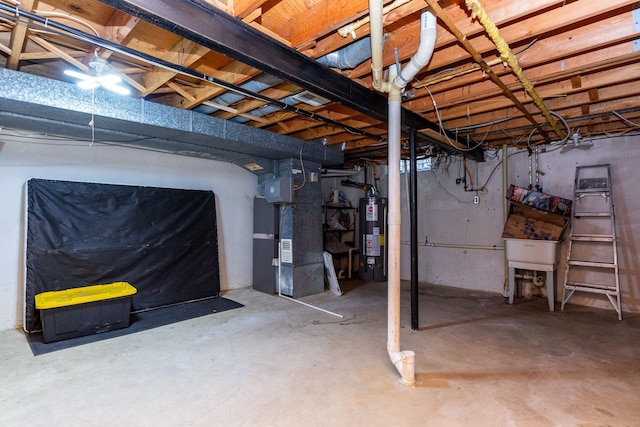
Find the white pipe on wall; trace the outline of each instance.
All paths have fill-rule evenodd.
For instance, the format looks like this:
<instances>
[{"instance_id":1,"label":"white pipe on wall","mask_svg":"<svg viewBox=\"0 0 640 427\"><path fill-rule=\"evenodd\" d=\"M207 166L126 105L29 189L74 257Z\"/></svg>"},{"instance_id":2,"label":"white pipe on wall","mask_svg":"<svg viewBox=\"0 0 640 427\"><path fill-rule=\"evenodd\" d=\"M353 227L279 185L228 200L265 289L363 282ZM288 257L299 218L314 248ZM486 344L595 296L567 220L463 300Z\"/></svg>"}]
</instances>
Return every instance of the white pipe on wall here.
<instances>
[{"instance_id":1,"label":"white pipe on wall","mask_svg":"<svg viewBox=\"0 0 640 427\"><path fill-rule=\"evenodd\" d=\"M500 250L504 250L504 246L490 245L482 245L460 244L433 243L425 243L424 245L425 247L448 248L457 249L480 250L493 250L491 251Z\"/></svg>"},{"instance_id":2,"label":"white pipe on wall","mask_svg":"<svg viewBox=\"0 0 640 427\"><path fill-rule=\"evenodd\" d=\"M389 256L388 269L388 336L387 347L390 359L400 374L405 385L411 386L415 385L415 353L411 351L400 351L400 248L401 220L400 196L401 104L401 96L407 83L429 62L435 45L436 19L429 11L422 14L421 21L420 47L400 74L394 64L390 69L388 82L382 82L382 0L369 0L370 11L372 54L373 87L379 91L388 93L388 174L389 183L388 194L388 232L386 236Z\"/></svg>"}]
</instances>

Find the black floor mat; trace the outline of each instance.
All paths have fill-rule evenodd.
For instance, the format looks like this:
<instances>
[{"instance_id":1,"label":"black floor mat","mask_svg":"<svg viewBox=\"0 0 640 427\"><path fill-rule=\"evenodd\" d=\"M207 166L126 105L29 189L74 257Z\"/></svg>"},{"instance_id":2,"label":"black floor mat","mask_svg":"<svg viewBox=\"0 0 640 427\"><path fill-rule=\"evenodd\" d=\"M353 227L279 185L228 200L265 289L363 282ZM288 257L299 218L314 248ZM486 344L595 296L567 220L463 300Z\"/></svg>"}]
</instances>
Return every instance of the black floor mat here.
<instances>
[{"instance_id":1,"label":"black floor mat","mask_svg":"<svg viewBox=\"0 0 640 427\"><path fill-rule=\"evenodd\" d=\"M221 297L208 299L132 314L129 327L91 335L70 339L48 343L43 342L42 332L27 334L27 340L32 351L35 356L98 341L142 331L165 325L206 315L243 307L240 303Z\"/></svg>"}]
</instances>

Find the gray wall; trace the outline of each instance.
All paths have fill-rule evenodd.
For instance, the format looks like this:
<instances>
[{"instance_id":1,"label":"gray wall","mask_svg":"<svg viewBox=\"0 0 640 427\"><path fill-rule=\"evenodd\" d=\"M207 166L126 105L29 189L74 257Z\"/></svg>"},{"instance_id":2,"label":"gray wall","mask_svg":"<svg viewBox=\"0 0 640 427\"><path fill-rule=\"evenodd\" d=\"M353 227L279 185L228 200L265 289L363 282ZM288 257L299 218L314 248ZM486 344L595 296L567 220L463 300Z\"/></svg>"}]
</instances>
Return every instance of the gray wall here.
<instances>
[{"instance_id":1,"label":"gray wall","mask_svg":"<svg viewBox=\"0 0 640 427\"><path fill-rule=\"evenodd\" d=\"M461 158L452 158L451 162L432 171L418 173L418 199L419 281L502 294L505 282L503 242L501 236L504 222L501 156L501 149L495 156L489 151L486 162L480 163L468 161L467 165L473 176L473 187L487 187L479 193L479 204L472 203L476 192L465 192L462 184L456 184L456 177L465 176ZM640 158L640 136L623 137L597 140L594 147L588 150L573 150L563 154L558 150L538 155L538 167L545 174L540 176L540 182L545 192L573 200L575 166L610 163L612 167L619 247L620 278L623 310L636 312L640 311L640 213L640 194L635 185L640 179L640 170L636 159ZM402 239L402 278L408 280L410 276L408 203L408 175L401 176ZM508 183L525 187L529 185L529 157L527 151L509 149L508 154ZM340 178L323 179L323 193L326 200L332 188L340 188L357 207L357 199L364 194L361 190L340 186ZM577 294L570 302L613 310L608 301L592 294ZM559 248L558 291L557 300L562 297L561 284L563 277L566 246L563 242ZM380 188L383 197L387 197L385 168L379 165L378 170L381 180ZM440 247L436 245L463 245L468 247L462 248ZM364 181L364 174L351 178L356 181Z\"/></svg>"},{"instance_id":2,"label":"gray wall","mask_svg":"<svg viewBox=\"0 0 640 427\"><path fill-rule=\"evenodd\" d=\"M430 243L503 246L501 235L503 224L502 204L503 196L501 167L499 166L486 186L486 192L479 193L480 204L473 204L474 192L464 192L462 186L455 183L460 165L458 161L449 165L448 170L441 168L436 171L419 173L419 236L420 280L436 284L502 293L504 280L504 256L501 250L441 248L424 246L425 235ZM637 160L640 156L640 136L625 137L597 140L594 147L588 150L573 150L561 155L559 150L538 155L538 164L541 171L540 183L546 193L572 199L576 165L611 163L619 245L619 260L623 310L640 312L640 193L635 187L640 175ZM509 184L527 187L529 183L529 157L526 151L509 150ZM406 190L403 186L402 204L403 214L403 228L402 278L409 279L409 229ZM484 184L500 159L489 159L484 163L467 162L475 181ZM612 309L608 301L591 294L577 294L570 302ZM558 283L563 279L566 246L563 242L559 251ZM562 296L558 285L558 299Z\"/></svg>"}]
</instances>

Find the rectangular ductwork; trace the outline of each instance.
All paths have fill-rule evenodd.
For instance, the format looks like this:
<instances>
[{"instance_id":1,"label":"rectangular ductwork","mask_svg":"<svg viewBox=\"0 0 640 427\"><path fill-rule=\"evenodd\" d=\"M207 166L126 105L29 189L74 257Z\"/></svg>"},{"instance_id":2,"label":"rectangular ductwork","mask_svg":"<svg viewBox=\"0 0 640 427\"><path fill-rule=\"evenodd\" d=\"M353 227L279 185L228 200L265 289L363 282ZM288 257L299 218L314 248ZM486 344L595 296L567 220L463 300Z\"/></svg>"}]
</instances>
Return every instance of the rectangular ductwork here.
<instances>
[{"instance_id":1,"label":"rectangular ductwork","mask_svg":"<svg viewBox=\"0 0 640 427\"><path fill-rule=\"evenodd\" d=\"M92 91L84 91L72 84L0 68L0 126L74 138L150 149L182 155L232 162L257 174L271 172L273 160L302 157L306 160L326 166L341 165L345 159L341 149L305 141L188 110L179 109L139 99L124 97L98 90L92 95Z\"/></svg>"}]
</instances>

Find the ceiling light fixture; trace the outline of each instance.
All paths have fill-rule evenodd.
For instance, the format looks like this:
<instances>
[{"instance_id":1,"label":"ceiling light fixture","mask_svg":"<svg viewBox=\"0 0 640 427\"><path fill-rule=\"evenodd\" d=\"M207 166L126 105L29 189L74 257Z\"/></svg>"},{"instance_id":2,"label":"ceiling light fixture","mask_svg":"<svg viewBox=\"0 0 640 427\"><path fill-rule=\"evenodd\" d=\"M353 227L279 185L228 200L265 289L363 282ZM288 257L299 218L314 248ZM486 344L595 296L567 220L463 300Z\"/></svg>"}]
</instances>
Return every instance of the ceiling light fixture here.
<instances>
[{"instance_id":1,"label":"ceiling light fixture","mask_svg":"<svg viewBox=\"0 0 640 427\"><path fill-rule=\"evenodd\" d=\"M120 84L123 79L118 75L113 73L110 67L105 60L95 55L89 64L89 69L87 74L72 70L65 70L64 74L74 78L79 79L77 86L83 89L93 89L101 87L121 95L130 95L130 90Z\"/></svg>"},{"instance_id":2,"label":"ceiling light fixture","mask_svg":"<svg viewBox=\"0 0 640 427\"><path fill-rule=\"evenodd\" d=\"M571 139L572 143L568 143L561 148L560 154L563 154L567 152L576 148L578 149L587 150L593 146L593 142L585 141L579 133L576 132L571 135Z\"/></svg>"}]
</instances>

